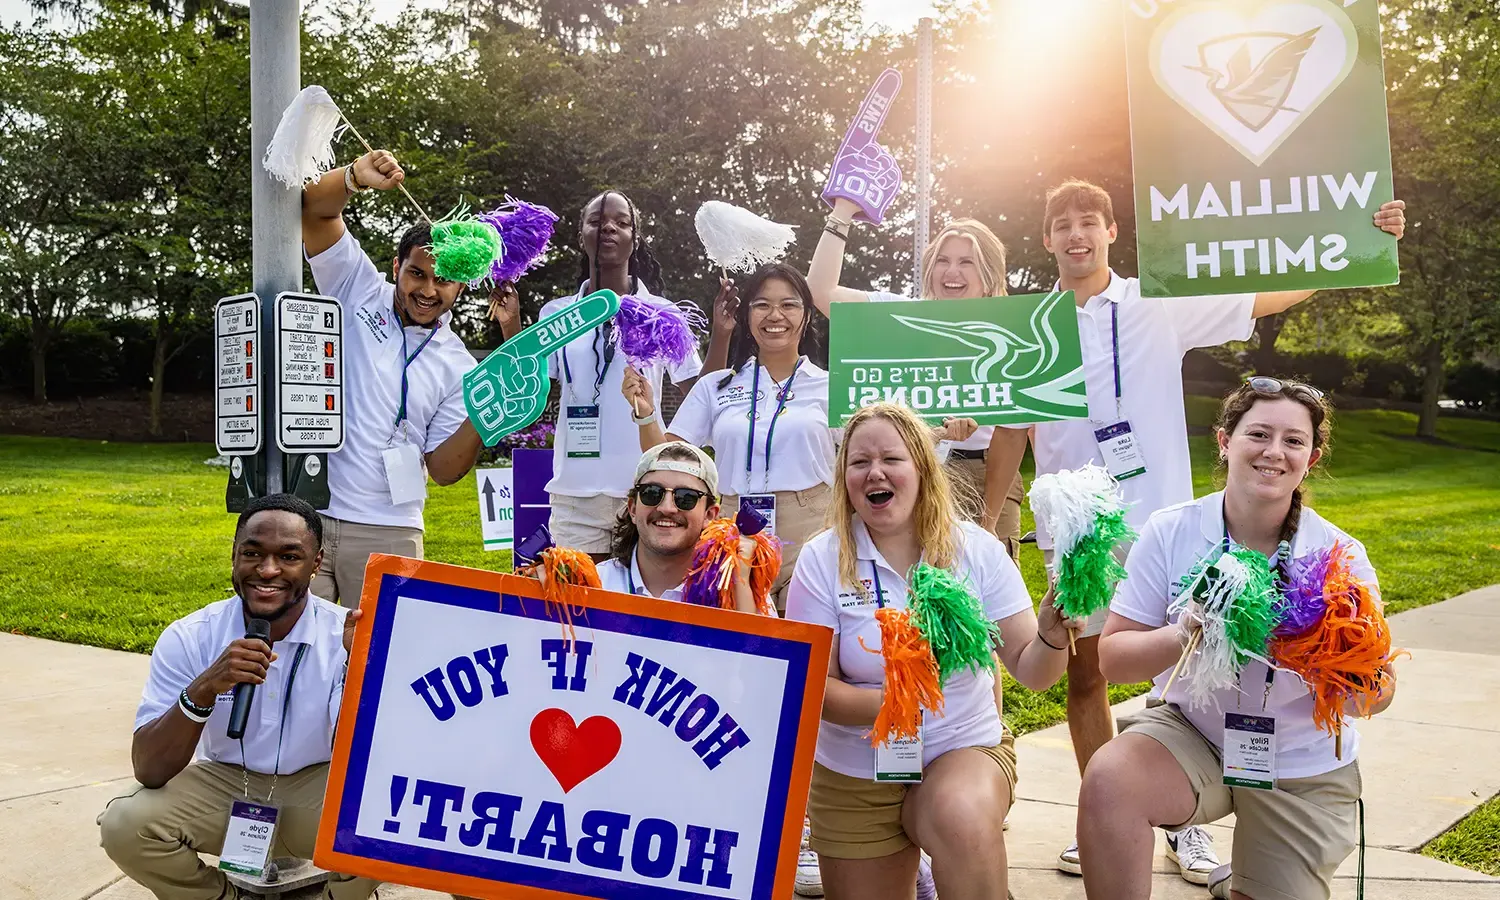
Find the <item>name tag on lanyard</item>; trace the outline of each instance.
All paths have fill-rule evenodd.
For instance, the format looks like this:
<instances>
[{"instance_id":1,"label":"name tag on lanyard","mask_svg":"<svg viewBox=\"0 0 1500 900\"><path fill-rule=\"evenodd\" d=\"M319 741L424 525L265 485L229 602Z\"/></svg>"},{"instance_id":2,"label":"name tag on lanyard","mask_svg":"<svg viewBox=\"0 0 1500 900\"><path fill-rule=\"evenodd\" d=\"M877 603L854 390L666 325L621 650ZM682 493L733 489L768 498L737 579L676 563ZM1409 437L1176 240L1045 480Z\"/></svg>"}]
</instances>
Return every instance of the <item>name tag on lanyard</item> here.
<instances>
[{"instance_id":1,"label":"name tag on lanyard","mask_svg":"<svg viewBox=\"0 0 1500 900\"><path fill-rule=\"evenodd\" d=\"M922 782L923 756L923 738L920 727L917 737L892 740L878 745L875 749L876 761L875 766L874 781L884 783L918 783Z\"/></svg>"},{"instance_id":2,"label":"name tag on lanyard","mask_svg":"<svg viewBox=\"0 0 1500 900\"><path fill-rule=\"evenodd\" d=\"M1106 468L1110 475L1118 481L1126 480L1143 474L1147 471L1146 460L1129 420L1123 416L1122 409L1123 392L1118 321L1118 304L1111 302L1111 341L1115 420L1103 427L1094 429L1094 435Z\"/></svg>"},{"instance_id":3,"label":"name tag on lanyard","mask_svg":"<svg viewBox=\"0 0 1500 900\"><path fill-rule=\"evenodd\" d=\"M1223 757L1223 784L1230 786L1267 790L1274 790L1276 782L1276 720L1274 716L1251 715L1239 713L1225 713Z\"/></svg>"},{"instance_id":4,"label":"name tag on lanyard","mask_svg":"<svg viewBox=\"0 0 1500 900\"><path fill-rule=\"evenodd\" d=\"M768 507L758 505L754 507L769 519L770 529L774 534L775 500L770 491L769 481L775 428L789 401L795 398L792 387L803 360L799 359L784 385L777 392L776 405L769 423L764 448L764 467L761 481L762 494L747 494L746 498L758 504L770 503ZM755 450L755 427L758 420L758 400L761 365L757 357L751 394L745 466L747 490L751 488Z\"/></svg>"},{"instance_id":5,"label":"name tag on lanyard","mask_svg":"<svg viewBox=\"0 0 1500 900\"><path fill-rule=\"evenodd\" d=\"M237 800L232 803L218 869L258 878L264 876L270 859L279 812L276 806Z\"/></svg>"},{"instance_id":6,"label":"name tag on lanyard","mask_svg":"<svg viewBox=\"0 0 1500 900\"><path fill-rule=\"evenodd\" d=\"M742 496L740 501L742 505L747 505L765 518L767 522L766 531L772 534L776 534L776 498L774 494L748 494Z\"/></svg>"},{"instance_id":7,"label":"name tag on lanyard","mask_svg":"<svg viewBox=\"0 0 1500 900\"><path fill-rule=\"evenodd\" d=\"M595 359L595 379L591 404L565 406L565 421L566 459L596 459L601 457L602 431L599 398L603 382L614 359L616 348L606 324L593 332L593 347ZM565 346L560 350L568 391L572 390L573 377Z\"/></svg>"},{"instance_id":8,"label":"name tag on lanyard","mask_svg":"<svg viewBox=\"0 0 1500 900\"><path fill-rule=\"evenodd\" d=\"M402 365L400 402L388 447L381 454L388 487L393 506L426 500L426 473L423 455L419 443L411 439L408 412L409 380L408 372L411 366L433 340L441 325L433 328L414 353L407 357L406 329L402 326ZM401 325L398 315L396 324Z\"/></svg>"}]
</instances>

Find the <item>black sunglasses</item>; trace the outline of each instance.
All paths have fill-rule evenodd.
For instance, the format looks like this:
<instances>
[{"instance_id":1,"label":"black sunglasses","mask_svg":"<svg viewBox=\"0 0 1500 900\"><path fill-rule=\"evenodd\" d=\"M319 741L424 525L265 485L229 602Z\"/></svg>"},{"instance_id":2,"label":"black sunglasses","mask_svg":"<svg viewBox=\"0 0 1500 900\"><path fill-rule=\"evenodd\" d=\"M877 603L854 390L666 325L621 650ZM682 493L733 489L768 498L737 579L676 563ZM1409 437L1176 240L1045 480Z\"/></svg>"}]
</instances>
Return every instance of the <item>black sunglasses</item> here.
<instances>
[{"instance_id":1,"label":"black sunglasses","mask_svg":"<svg viewBox=\"0 0 1500 900\"><path fill-rule=\"evenodd\" d=\"M656 508L662 503L668 493L668 489L660 484L648 483L636 486L634 491L637 499L648 508ZM674 503L679 511L688 511L694 509L702 498L707 497L707 492L685 487L669 489Z\"/></svg>"},{"instance_id":2,"label":"black sunglasses","mask_svg":"<svg viewBox=\"0 0 1500 900\"><path fill-rule=\"evenodd\" d=\"M1248 386L1258 394L1273 396L1284 394L1291 395L1301 392L1316 400L1320 400L1325 396L1322 391L1308 384L1289 380L1285 381L1270 376L1252 376L1247 381Z\"/></svg>"}]
</instances>

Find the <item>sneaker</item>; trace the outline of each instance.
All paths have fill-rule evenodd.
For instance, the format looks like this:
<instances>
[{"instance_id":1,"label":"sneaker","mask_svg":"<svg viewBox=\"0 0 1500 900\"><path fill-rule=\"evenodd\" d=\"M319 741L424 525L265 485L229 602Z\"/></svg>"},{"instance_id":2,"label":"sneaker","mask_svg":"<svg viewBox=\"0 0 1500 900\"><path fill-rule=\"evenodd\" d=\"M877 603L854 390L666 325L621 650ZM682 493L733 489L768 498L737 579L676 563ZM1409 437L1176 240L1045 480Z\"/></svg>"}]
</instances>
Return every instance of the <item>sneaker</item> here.
<instances>
[{"instance_id":1,"label":"sneaker","mask_svg":"<svg viewBox=\"0 0 1500 900\"><path fill-rule=\"evenodd\" d=\"M794 884L794 891L798 896L814 898L823 897L824 891L821 878L818 856L809 846L810 827L805 821L802 837L801 847Z\"/></svg>"},{"instance_id":2,"label":"sneaker","mask_svg":"<svg viewBox=\"0 0 1500 900\"><path fill-rule=\"evenodd\" d=\"M1166 857L1177 865L1183 879L1196 885L1208 885L1211 877L1220 866L1220 861L1214 852L1212 836L1203 827L1191 826L1181 831L1166 833Z\"/></svg>"},{"instance_id":3,"label":"sneaker","mask_svg":"<svg viewBox=\"0 0 1500 900\"><path fill-rule=\"evenodd\" d=\"M1230 864L1225 864L1218 867L1213 871L1208 880L1208 888L1211 896L1220 900L1228 900L1231 896L1232 873Z\"/></svg>"},{"instance_id":4,"label":"sneaker","mask_svg":"<svg viewBox=\"0 0 1500 900\"><path fill-rule=\"evenodd\" d=\"M1081 876L1082 872L1078 845L1076 838L1058 857L1057 866L1058 870L1067 874Z\"/></svg>"},{"instance_id":5,"label":"sneaker","mask_svg":"<svg viewBox=\"0 0 1500 900\"><path fill-rule=\"evenodd\" d=\"M916 886L916 900L937 900L937 894L931 868L931 860L927 853L921 851Z\"/></svg>"}]
</instances>

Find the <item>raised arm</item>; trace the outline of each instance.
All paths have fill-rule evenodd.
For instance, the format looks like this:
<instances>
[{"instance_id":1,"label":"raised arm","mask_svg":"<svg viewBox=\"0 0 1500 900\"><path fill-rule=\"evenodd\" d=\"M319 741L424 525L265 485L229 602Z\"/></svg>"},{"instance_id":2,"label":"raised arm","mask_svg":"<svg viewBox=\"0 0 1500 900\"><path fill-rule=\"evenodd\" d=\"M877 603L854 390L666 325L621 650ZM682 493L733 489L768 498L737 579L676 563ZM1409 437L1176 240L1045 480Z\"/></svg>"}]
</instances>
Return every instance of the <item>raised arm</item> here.
<instances>
[{"instance_id":1,"label":"raised arm","mask_svg":"<svg viewBox=\"0 0 1500 900\"><path fill-rule=\"evenodd\" d=\"M702 372L713 372L727 368L730 347L736 326L736 317L739 305L739 299L736 286L728 277L721 279L720 290L713 304L710 340Z\"/></svg>"},{"instance_id":2,"label":"raised arm","mask_svg":"<svg viewBox=\"0 0 1500 900\"><path fill-rule=\"evenodd\" d=\"M1253 316L1259 318L1284 312L1296 305L1302 303L1314 295L1315 291L1289 291L1281 292L1258 293L1255 297ZM1382 204L1373 219L1374 226L1392 235L1399 241L1404 234L1405 220L1404 212L1405 203L1401 200L1393 200Z\"/></svg>"},{"instance_id":3,"label":"raised arm","mask_svg":"<svg viewBox=\"0 0 1500 900\"><path fill-rule=\"evenodd\" d=\"M393 155L382 149L360 156L351 166L333 169L304 188L302 196L302 237L307 256L316 256L331 247L341 239L346 230L342 214L350 196L349 185L351 181L355 191L370 188L384 190L392 188L404 181L404 174ZM353 170L346 179L346 168Z\"/></svg>"},{"instance_id":4,"label":"raised arm","mask_svg":"<svg viewBox=\"0 0 1500 900\"><path fill-rule=\"evenodd\" d=\"M847 235L852 227L853 215L860 207L850 200L839 198L834 201L833 213L815 249L808 273L807 280L815 305L825 316L830 315L831 303L866 301L870 296L865 292L840 286L839 282L846 248Z\"/></svg>"}]
</instances>

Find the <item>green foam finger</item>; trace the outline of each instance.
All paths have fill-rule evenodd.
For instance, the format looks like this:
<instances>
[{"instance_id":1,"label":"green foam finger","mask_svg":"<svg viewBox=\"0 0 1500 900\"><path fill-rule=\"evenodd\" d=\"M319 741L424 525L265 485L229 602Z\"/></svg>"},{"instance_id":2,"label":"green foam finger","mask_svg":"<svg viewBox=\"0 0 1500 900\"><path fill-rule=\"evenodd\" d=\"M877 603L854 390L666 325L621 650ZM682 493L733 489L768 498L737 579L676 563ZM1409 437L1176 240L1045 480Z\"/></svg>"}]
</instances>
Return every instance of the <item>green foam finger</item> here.
<instances>
[{"instance_id":1,"label":"green foam finger","mask_svg":"<svg viewBox=\"0 0 1500 900\"><path fill-rule=\"evenodd\" d=\"M545 357L613 317L619 311L620 297L612 291L601 290L582 298L567 308L538 322L509 340L468 373L463 378L464 400L469 417L486 447L492 446L502 438L534 423L544 410L549 387L545 372Z\"/></svg>"}]
</instances>

